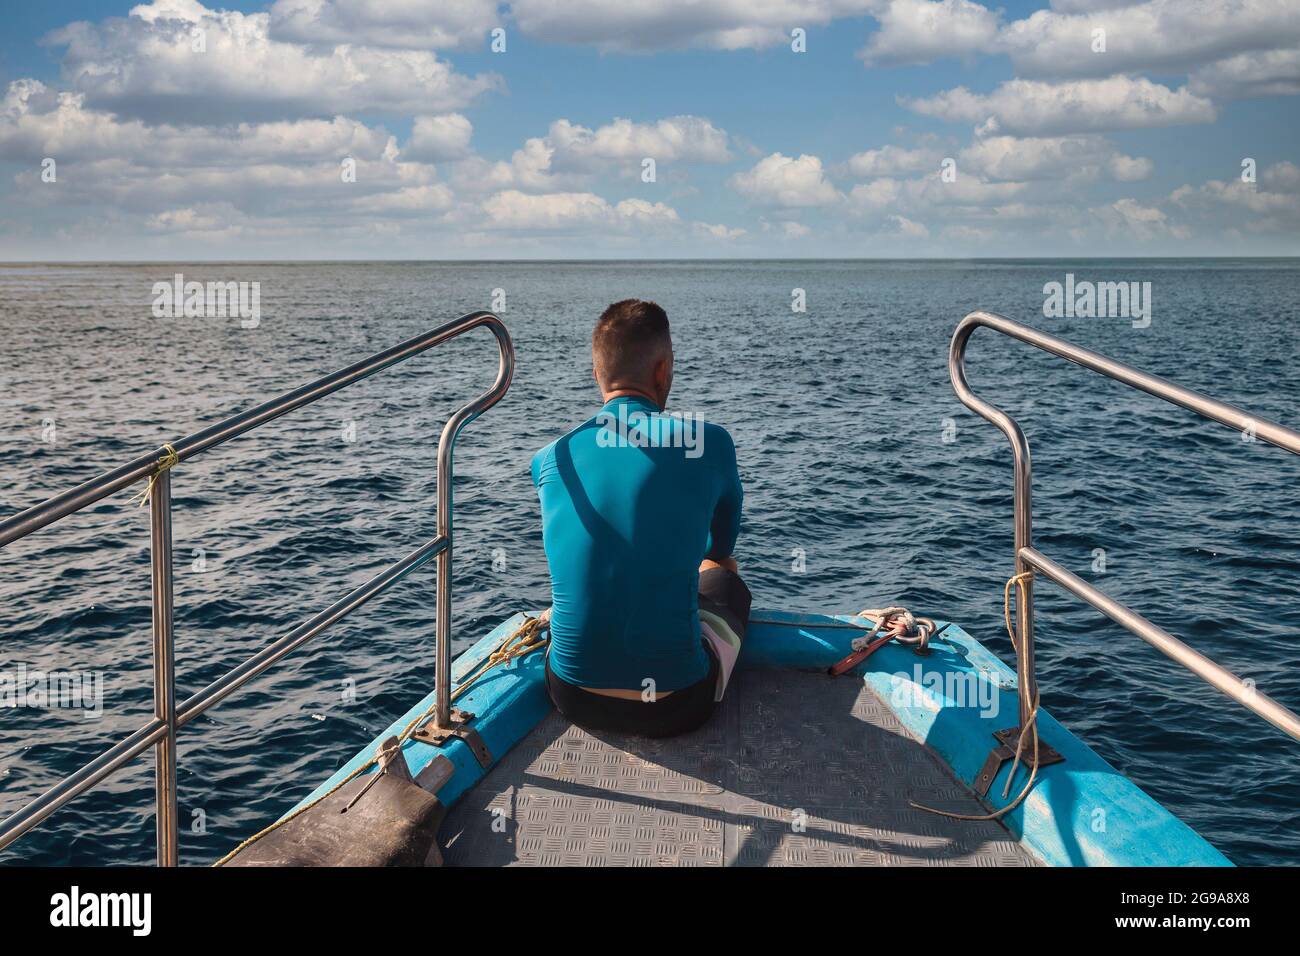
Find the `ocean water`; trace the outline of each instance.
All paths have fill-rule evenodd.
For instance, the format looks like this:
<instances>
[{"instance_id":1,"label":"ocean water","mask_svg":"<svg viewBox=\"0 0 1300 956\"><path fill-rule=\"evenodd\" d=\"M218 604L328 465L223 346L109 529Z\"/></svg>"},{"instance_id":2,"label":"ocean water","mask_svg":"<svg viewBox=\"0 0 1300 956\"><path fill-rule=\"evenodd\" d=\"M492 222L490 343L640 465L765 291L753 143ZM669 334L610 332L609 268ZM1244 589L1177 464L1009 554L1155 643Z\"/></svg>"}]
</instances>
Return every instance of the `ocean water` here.
<instances>
[{"instance_id":1,"label":"ocean water","mask_svg":"<svg viewBox=\"0 0 1300 956\"><path fill-rule=\"evenodd\" d=\"M632 295L656 299L670 312L678 356L672 408L701 413L733 430L748 499L738 555L759 607L842 613L893 602L957 622L1011 662L1001 619L1002 585L1012 569L1010 452L1001 433L956 402L946 372L948 341L959 318L975 308L992 309L1287 424L1300 422L1300 260L1090 260L48 265L0 265L0 511L10 514L152 448L468 311L491 307L496 289L519 353L516 380L505 401L464 430L456 454L455 652L510 613L546 606L548 586L528 462L532 452L597 407L587 351L590 326L607 302ZM969 348L972 385L1023 423L1034 454L1036 545L1293 709L1300 708L1300 463L1281 451L983 330ZM183 699L434 534L436 438L448 413L496 373L491 336L477 331L185 463L174 472L177 690ZM1045 583L1038 588L1038 664L1043 703L1067 726L1241 865L1300 863L1300 747L1119 628ZM294 804L433 686L434 570L429 565L180 732L181 862L207 864ZM0 709L0 815L8 815L144 722L151 713L148 518L123 493L0 551L0 673L24 666L102 674L102 714L35 708ZM51 864L151 863L154 849L152 758L140 759L0 854L0 861ZM258 281L262 321L154 318L152 285L180 271L187 280ZM1151 325L1138 330L1127 318L1045 318L1043 285L1076 280L1151 282ZM794 289L805 290L806 312L792 311Z\"/></svg>"}]
</instances>

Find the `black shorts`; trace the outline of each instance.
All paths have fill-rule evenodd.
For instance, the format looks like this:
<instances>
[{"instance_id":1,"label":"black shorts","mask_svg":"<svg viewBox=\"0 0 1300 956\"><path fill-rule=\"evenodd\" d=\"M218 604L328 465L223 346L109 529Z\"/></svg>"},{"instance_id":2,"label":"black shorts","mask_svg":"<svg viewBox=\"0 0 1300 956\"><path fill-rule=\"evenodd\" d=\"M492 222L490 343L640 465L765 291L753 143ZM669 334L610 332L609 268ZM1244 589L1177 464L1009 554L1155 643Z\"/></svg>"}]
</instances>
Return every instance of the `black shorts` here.
<instances>
[{"instance_id":1,"label":"black shorts","mask_svg":"<svg viewBox=\"0 0 1300 956\"><path fill-rule=\"evenodd\" d=\"M713 568L701 572L699 576L699 606L701 610L710 612L722 618L737 636L743 641L749 619L752 601L752 594L739 575L725 568Z\"/></svg>"},{"instance_id":2,"label":"black shorts","mask_svg":"<svg viewBox=\"0 0 1300 956\"><path fill-rule=\"evenodd\" d=\"M558 678L546 665L547 689L554 704L565 717L583 728L654 737L668 737L695 730L706 722L715 708L714 697L720 663L707 642L703 642L710 661L709 673L701 680L654 701L610 697L594 693ZM717 568L701 572L699 584L699 604L701 609L717 615L743 640L753 598L741 577L727 569Z\"/></svg>"}]
</instances>

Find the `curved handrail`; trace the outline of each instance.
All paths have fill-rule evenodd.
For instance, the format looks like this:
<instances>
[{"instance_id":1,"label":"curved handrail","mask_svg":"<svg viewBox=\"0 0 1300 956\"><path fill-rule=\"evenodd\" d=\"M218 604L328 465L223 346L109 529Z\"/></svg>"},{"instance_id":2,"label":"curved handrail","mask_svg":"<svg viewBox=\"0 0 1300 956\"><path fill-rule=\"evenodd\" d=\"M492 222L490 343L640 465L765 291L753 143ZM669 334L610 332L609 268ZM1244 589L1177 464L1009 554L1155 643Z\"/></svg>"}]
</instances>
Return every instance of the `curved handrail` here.
<instances>
[{"instance_id":1,"label":"curved handrail","mask_svg":"<svg viewBox=\"0 0 1300 956\"><path fill-rule=\"evenodd\" d=\"M500 364L496 382L487 392L455 413L465 423L499 401L508 389L514 370L514 349L508 332L498 316L479 310L360 361L171 443L179 463L274 419L412 357L480 325L488 325L498 341ZM158 450L152 450L127 463L0 522L0 548L5 545L155 473L159 456Z\"/></svg>"},{"instance_id":2,"label":"curved handrail","mask_svg":"<svg viewBox=\"0 0 1300 956\"><path fill-rule=\"evenodd\" d=\"M1090 585L1032 547L1032 470L1028 442L1021 427L1005 412L973 393L965 374L965 352L972 333L981 325L1233 428L1252 433L1255 437L1300 456L1300 431L1250 415L1240 409L991 312L977 311L968 314L957 326L950 347L948 367L954 391L963 404L1000 428L1010 441L1014 457L1015 549L1017 575L1031 571L1043 574L1292 737L1300 741L1300 717L1140 615ZM1029 693L1021 696L1020 730L1028 726L1027 700L1037 700L1033 634L1034 619L1032 577L1017 590L1018 677Z\"/></svg>"},{"instance_id":3,"label":"curved handrail","mask_svg":"<svg viewBox=\"0 0 1300 956\"><path fill-rule=\"evenodd\" d=\"M148 476L155 483L150 491L155 718L0 823L0 850L10 844L62 806L94 786L153 746L158 756L156 796L159 864L177 864L177 841L175 731L342 618L434 558L438 559L435 679L440 701L450 684L450 630L452 526L452 463L455 439L464 426L501 400L509 389L515 366L515 351L508 331L497 315L483 311L471 313L171 443L174 458L165 465L156 450L0 522L0 548ZM433 538L275 641L180 704L175 704L172 618L171 467L213 447L479 326L488 326L497 341L500 359L496 379L488 390L453 413L440 434L437 459L437 534Z\"/></svg>"}]
</instances>

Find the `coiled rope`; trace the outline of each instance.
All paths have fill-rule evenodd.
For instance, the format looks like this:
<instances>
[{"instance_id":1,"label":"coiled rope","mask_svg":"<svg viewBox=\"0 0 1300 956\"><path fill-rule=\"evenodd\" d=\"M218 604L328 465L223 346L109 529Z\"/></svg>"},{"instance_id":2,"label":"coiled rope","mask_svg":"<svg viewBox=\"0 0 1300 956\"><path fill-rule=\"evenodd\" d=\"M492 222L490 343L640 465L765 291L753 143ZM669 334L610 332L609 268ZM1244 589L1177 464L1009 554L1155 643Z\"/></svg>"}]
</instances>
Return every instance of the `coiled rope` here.
<instances>
[{"instance_id":1,"label":"coiled rope","mask_svg":"<svg viewBox=\"0 0 1300 956\"><path fill-rule=\"evenodd\" d=\"M452 692L450 699L453 703L464 694L472 684L494 667L512 661L546 647L550 638L542 638L550 619L550 609L536 617L528 617L519 628L501 642ZM230 852L214 863L214 867L222 866L246 848L280 827L314 807L375 765L383 771L400 750L401 746L422 723L436 711L436 703L407 724L397 737L395 745L381 746L373 757L350 773L334 786L314 800L273 823L244 841Z\"/></svg>"},{"instance_id":2,"label":"coiled rope","mask_svg":"<svg viewBox=\"0 0 1300 956\"><path fill-rule=\"evenodd\" d=\"M919 652L924 652L936 629L934 621L929 618L916 616L905 607L899 606L880 609L864 609L855 616L868 618L876 621L875 627L863 637L853 639L851 645L854 650L863 650L882 629L889 631L891 638L903 644L917 646Z\"/></svg>"},{"instance_id":3,"label":"coiled rope","mask_svg":"<svg viewBox=\"0 0 1300 956\"><path fill-rule=\"evenodd\" d=\"M981 815L961 814L930 807L909 801L912 808L953 819L972 821L983 821L996 820L1016 808L1029 793L1036 779L1039 760L1039 739L1036 723L1039 707L1039 696L1036 690L1034 698L1030 703L1024 673L1019 673L1018 678L1018 697L1023 704L1032 704L1028 707L1029 715L1019 736L1012 766L1002 792L1003 800L1007 797L1021 759L1027 731L1032 734L1033 762L1027 782L1019 794L1011 803L992 813ZM1012 625L1010 607L1012 589L1023 587L1024 582L1032 579L1033 574L1031 570L1014 575L1008 579L1004 588L1004 619L1009 637L1016 652L1018 661L1022 666L1025 659L1023 650L1017 642L1015 631Z\"/></svg>"},{"instance_id":4,"label":"coiled rope","mask_svg":"<svg viewBox=\"0 0 1300 956\"><path fill-rule=\"evenodd\" d=\"M873 626L866 634L851 641L851 653L827 669L830 676L840 676L870 657L879 648L892 641L915 647L918 654L925 654L930 640L949 625L936 629L936 623L929 618L915 616L905 607L897 606L880 609L863 609L855 617L873 620Z\"/></svg>"}]
</instances>

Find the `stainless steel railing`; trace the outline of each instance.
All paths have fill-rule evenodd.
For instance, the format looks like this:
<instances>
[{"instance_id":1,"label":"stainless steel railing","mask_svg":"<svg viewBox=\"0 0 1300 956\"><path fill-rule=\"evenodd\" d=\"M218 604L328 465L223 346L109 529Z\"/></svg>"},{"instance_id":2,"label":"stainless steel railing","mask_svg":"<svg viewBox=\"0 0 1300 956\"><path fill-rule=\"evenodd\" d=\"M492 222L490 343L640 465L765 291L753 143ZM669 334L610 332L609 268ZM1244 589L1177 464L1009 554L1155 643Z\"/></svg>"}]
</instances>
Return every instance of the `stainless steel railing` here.
<instances>
[{"instance_id":1,"label":"stainless steel railing","mask_svg":"<svg viewBox=\"0 0 1300 956\"><path fill-rule=\"evenodd\" d=\"M161 448L0 522L0 548L147 477L153 481L150 494L152 608L155 714L151 721L0 823L0 850L9 845L62 806L93 787L152 746L156 754L157 864L167 866L177 865L176 731L330 626L437 556L436 681L439 726L449 720L452 527L452 464L455 441L462 427L503 398L512 380L516 356L509 333L497 315L476 311L170 444L177 464L250 430L482 325L496 337L500 358L497 376L491 388L450 416L440 435L437 458L437 532L435 537L268 646L177 706L175 702L170 465Z\"/></svg>"},{"instance_id":2,"label":"stainless steel railing","mask_svg":"<svg viewBox=\"0 0 1300 956\"><path fill-rule=\"evenodd\" d=\"M1033 547L1032 538L1032 471L1028 442L1019 425L1009 415L974 394L965 375L965 352L971 335L981 325L1235 429L1252 433L1256 438L1300 455L1300 432L1250 415L1239 409L993 313L978 310L966 316L956 328L949 352L949 372L954 390L962 403L1001 429L1011 443L1014 460L1014 540L1016 573L1035 572L1053 581L1295 739L1300 740L1300 717L1153 623L1100 591ZM1019 732L1027 730L1029 702L1037 700L1034 648L1033 576L1018 589L1016 618L1018 679L1027 692L1021 695Z\"/></svg>"}]
</instances>

